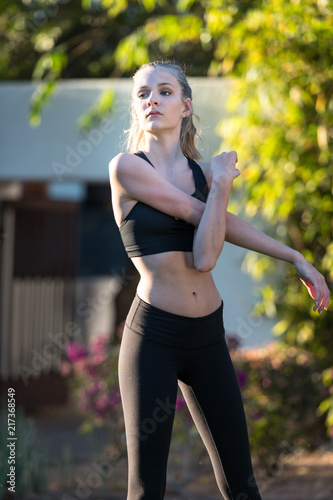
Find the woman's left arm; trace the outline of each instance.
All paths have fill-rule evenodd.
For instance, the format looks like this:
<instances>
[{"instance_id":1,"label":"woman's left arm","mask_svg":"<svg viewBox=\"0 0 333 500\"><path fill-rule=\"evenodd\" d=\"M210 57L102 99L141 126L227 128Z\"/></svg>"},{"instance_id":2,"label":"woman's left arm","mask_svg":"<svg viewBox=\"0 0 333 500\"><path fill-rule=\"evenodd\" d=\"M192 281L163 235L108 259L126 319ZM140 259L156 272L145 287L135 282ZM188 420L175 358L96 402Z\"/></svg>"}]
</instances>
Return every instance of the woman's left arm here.
<instances>
[{"instance_id":1,"label":"woman's left arm","mask_svg":"<svg viewBox=\"0 0 333 500\"><path fill-rule=\"evenodd\" d=\"M313 310L320 313L328 307L330 292L324 278L300 253L277 241L255 228L240 218L227 211L226 224L225 241L244 248L251 250L282 260L292 263L295 267L298 275L301 280L307 288L311 296L315 301Z\"/></svg>"}]
</instances>

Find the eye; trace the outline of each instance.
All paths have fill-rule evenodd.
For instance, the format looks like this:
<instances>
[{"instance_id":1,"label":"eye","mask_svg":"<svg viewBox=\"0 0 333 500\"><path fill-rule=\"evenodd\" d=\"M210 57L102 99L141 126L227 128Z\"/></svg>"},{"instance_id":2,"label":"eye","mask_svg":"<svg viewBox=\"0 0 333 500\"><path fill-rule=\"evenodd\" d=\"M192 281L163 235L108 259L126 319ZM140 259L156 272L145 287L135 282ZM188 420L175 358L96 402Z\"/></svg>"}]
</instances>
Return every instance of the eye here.
<instances>
[{"instance_id":1,"label":"eye","mask_svg":"<svg viewBox=\"0 0 333 500\"><path fill-rule=\"evenodd\" d=\"M141 99L146 97L148 94L143 92L142 92L138 94L138 98L142 98Z\"/></svg>"},{"instance_id":2,"label":"eye","mask_svg":"<svg viewBox=\"0 0 333 500\"><path fill-rule=\"evenodd\" d=\"M161 95L171 95L171 92L168 90L162 90L161 93Z\"/></svg>"}]
</instances>

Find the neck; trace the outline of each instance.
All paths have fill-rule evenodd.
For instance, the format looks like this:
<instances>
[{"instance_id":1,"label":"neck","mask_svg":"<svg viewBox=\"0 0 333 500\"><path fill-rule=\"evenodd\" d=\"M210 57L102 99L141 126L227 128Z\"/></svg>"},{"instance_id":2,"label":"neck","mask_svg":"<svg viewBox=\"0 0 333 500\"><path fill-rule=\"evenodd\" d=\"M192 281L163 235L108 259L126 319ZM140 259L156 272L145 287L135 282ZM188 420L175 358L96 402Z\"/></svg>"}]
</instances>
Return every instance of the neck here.
<instances>
[{"instance_id":1,"label":"neck","mask_svg":"<svg viewBox=\"0 0 333 500\"><path fill-rule=\"evenodd\" d=\"M179 135L172 137L170 135L162 137L160 135L157 137L150 134L146 134L145 139L145 145L146 143L145 152L148 154L149 158L154 165L159 165L168 170L173 170L177 163L184 161L184 156L181 150L179 138Z\"/></svg>"}]
</instances>

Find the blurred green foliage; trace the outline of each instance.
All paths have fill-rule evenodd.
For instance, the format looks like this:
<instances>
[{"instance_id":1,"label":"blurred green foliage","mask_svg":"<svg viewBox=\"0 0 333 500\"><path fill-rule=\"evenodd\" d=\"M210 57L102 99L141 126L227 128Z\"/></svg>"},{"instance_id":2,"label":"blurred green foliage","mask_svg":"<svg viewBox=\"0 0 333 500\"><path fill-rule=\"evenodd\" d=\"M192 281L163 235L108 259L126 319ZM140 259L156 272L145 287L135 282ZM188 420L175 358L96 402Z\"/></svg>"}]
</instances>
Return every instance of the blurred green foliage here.
<instances>
[{"instance_id":1,"label":"blurred green foliage","mask_svg":"<svg viewBox=\"0 0 333 500\"><path fill-rule=\"evenodd\" d=\"M229 27L229 39L220 46L220 58L228 58L231 73L235 78L229 105L231 116L220 124L218 131L223 138L225 147L233 147L243 161L241 181L234 184L241 191L241 204L247 215L263 217L272 234L299 251L325 275L331 286L333 278L333 244L332 240L333 218L333 173L332 150L333 126L333 16L332 3L307 0L303 2L276 0L271 2L261 2L236 25ZM281 336L291 345L298 345L316 354L325 368L333 364L333 308L319 316L311 310L313 302L300 284L293 267L280 264L258 254L250 254L243 265L256 277L273 269L279 273L272 286L261 287L262 301L255 307L258 313L268 312L283 319L276 325L274 333Z\"/></svg>"}]
</instances>

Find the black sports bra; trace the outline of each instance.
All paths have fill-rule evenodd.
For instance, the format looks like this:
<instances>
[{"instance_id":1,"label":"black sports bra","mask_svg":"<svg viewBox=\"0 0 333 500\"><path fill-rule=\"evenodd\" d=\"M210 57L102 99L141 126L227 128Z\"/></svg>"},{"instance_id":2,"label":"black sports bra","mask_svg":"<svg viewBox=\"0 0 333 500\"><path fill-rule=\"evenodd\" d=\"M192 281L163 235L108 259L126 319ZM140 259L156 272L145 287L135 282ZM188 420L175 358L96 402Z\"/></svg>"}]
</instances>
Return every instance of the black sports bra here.
<instances>
[{"instance_id":1,"label":"black sports bra","mask_svg":"<svg viewBox=\"0 0 333 500\"><path fill-rule=\"evenodd\" d=\"M119 230L126 251L129 257L143 256L151 254L161 253L171 251L192 251L194 233L195 227L181 219L175 218L148 205L139 200L130 211L121 224ZM195 191L192 196L206 203L208 190L206 179L200 166L193 160L188 157L188 162L192 170L195 183ZM135 154L150 163L154 169L154 167L144 153L140 151Z\"/></svg>"}]
</instances>

